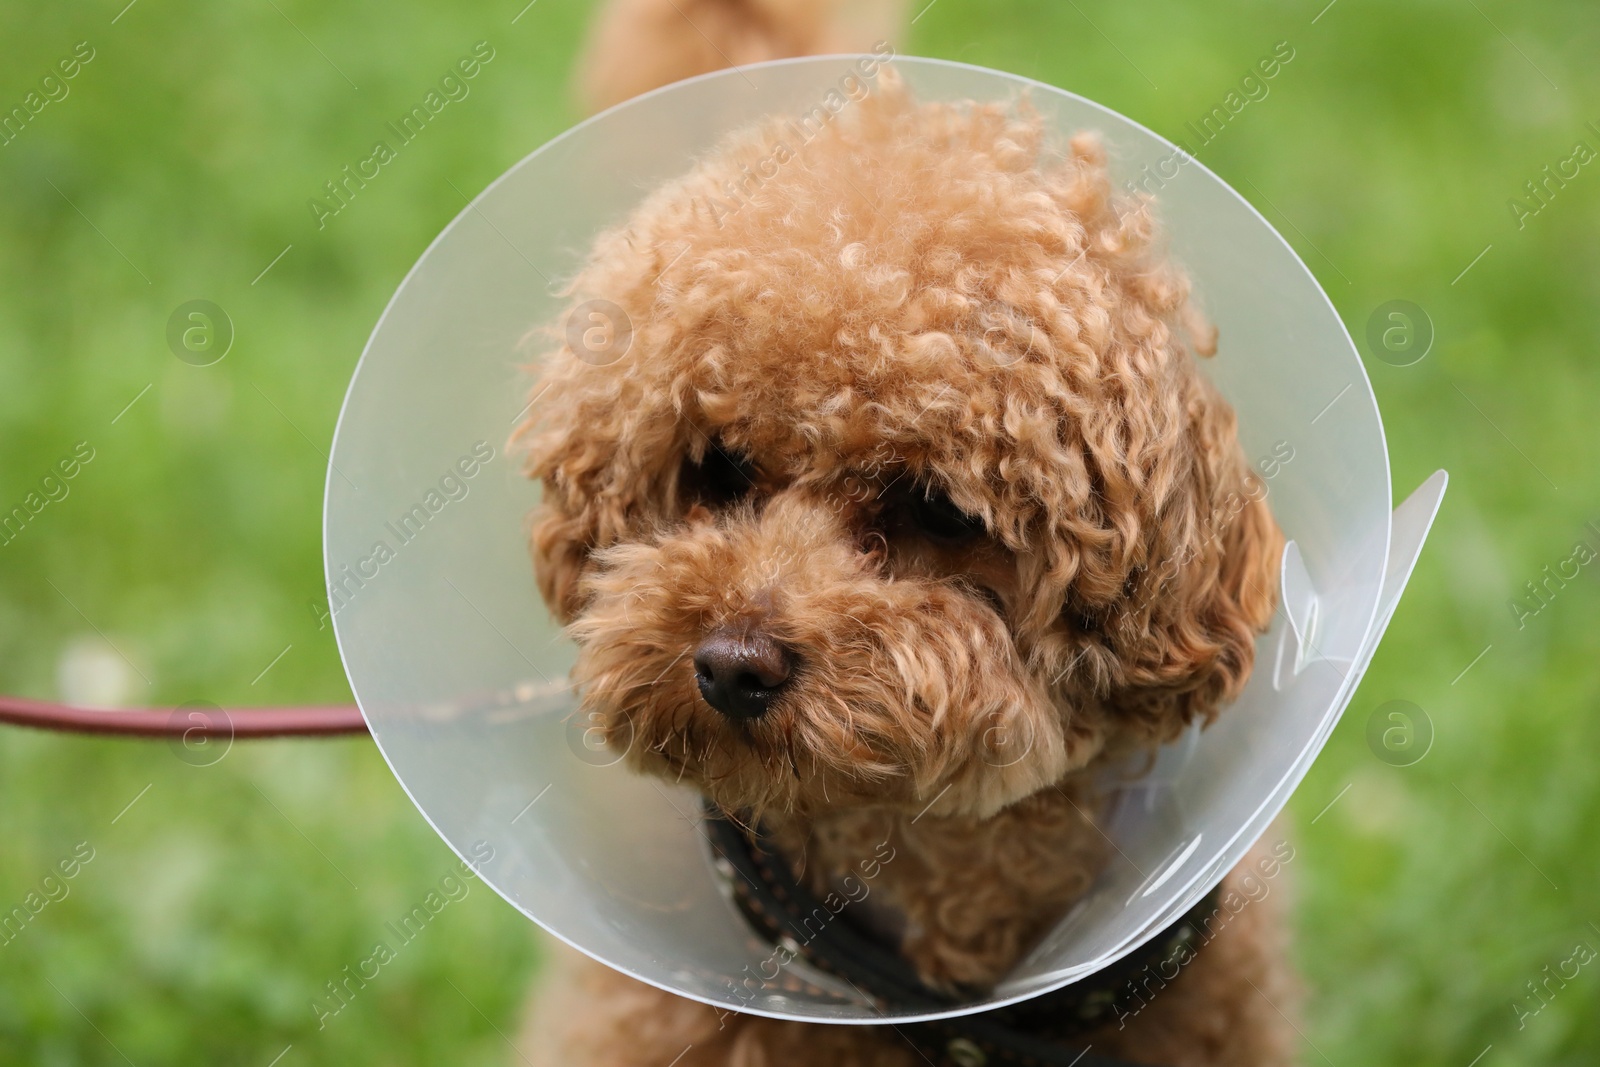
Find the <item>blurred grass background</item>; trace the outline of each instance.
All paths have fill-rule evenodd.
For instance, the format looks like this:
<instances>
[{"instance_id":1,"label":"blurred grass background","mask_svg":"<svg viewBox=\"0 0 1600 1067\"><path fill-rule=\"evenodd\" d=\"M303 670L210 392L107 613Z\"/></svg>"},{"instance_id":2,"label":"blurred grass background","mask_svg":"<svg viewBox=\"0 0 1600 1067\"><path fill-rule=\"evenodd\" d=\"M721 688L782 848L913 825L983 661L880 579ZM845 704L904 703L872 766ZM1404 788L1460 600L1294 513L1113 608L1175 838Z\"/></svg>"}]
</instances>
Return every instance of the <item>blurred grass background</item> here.
<instances>
[{"instance_id":1,"label":"blurred grass background","mask_svg":"<svg viewBox=\"0 0 1600 1067\"><path fill-rule=\"evenodd\" d=\"M1583 143L1600 152L1600 12L1584 1L1197 3L938 0L920 15L903 50L1005 68L1075 90L1178 138L1283 40L1295 57L1198 157L1245 193L1288 237L1322 281L1359 344L1378 305L1405 298L1426 308L1438 335L1427 359L1403 369L1367 358L1386 421L1399 496L1441 465L1453 474L1443 514L1387 639L1334 738L1296 798L1297 956L1308 978L1306 1063L1498 1065L1600 1063L1600 964L1536 1001L1527 990L1584 944L1600 951L1600 759L1600 598L1592 563L1520 626L1509 604L1582 541L1600 550L1596 417L1600 391L1600 162L1587 164L1520 227L1507 202ZM10 110L82 40L95 56L0 154L0 508L19 503L81 441L95 457L0 555L0 688L33 696L143 703L341 701L349 696L332 639L309 606L320 596L320 508L327 446L349 374L380 309L415 258L472 193L577 118L566 83L590 5L574 0L431 5L101 2L47 6L0 2L0 110ZM0 730L0 909L19 903L82 841L95 856L0 954L0 1064L502 1064L538 954L531 926L479 884L453 904L324 1029L309 1003L449 870L453 862L366 741L241 743L213 766L189 766L160 743L105 742ZM305 204L481 40L496 51L470 88L321 231ZM179 362L164 341L171 311L197 297L222 305L238 333L228 357L208 368ZM1396 698L1421 706L1437 734L1427 757L1407 768L1380 762L1365 741L1368 717Z\"/></svg>"}]
</instances>

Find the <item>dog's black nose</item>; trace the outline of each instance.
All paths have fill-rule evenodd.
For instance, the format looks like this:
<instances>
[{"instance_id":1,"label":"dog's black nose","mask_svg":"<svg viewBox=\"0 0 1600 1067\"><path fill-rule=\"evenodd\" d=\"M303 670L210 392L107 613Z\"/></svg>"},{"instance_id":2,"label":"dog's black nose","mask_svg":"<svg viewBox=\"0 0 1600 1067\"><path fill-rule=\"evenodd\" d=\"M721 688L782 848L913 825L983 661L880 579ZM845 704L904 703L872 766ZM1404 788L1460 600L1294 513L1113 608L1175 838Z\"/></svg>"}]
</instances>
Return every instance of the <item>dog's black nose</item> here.
<instances>
[{"instance_id":1,"label":"dog's black nose","mask_svg":"<svg viewBox=\"0 0 1600 1067\"><path fill-rule=\"evenodd\" d=\"M774 639L758 630L738 630L723 628L707 636L696 649L693 662L698 687L705 700L716 710L733 720L749 720L761 717L791 678L791 655Z\"/></svg>"}]
</instances>

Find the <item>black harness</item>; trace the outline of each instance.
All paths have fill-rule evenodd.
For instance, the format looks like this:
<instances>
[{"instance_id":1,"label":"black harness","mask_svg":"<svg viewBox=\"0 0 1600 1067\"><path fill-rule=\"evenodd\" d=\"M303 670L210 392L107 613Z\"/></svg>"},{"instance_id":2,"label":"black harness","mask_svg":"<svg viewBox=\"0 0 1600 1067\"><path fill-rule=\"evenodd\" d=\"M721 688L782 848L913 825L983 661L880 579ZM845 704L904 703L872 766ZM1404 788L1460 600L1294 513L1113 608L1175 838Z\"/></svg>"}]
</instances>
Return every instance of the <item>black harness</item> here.
<instances>
[{"instance_id":1,"label":"black harness","mask_svg":"<svg viewBox=\"0 0 1600 1067\"><path fill-rule=\"evenodd\" d=\"M1195 907L1137 951L1081 981L1025 1001L954 1018L892 1026L937 1067L1132 1067L1125 1062L1094 1054L1090 1048L1074 1042L1090 1030L1136 1012L1147 1003L1149 971L1156 970L1161 987L1172 980L1201 944L1204 917L1215 911L1218 891L1214 890ZM794 878L787 864L769 845L759 825L752 835L707 804L706 830L741 913L767 941L853 987L883 1012L938 1011L957 1005L961 999L925 985L908 962L846 922L826 920L835 913ZM783 981L816 992L822 991L790 972L783 972Z\"/></svg>"}]
</instances>

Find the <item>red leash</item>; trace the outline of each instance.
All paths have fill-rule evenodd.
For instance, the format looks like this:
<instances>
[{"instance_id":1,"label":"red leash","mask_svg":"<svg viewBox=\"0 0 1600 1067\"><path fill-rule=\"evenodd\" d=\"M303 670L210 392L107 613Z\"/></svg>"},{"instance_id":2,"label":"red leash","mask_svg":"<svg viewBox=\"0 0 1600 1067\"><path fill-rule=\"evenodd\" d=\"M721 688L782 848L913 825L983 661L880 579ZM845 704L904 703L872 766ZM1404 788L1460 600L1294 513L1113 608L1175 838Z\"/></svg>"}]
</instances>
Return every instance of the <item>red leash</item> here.
<instances>
[{"instance_id":1,"label":"red leash","mask_svg":"<svg viewBox=\"0 0 1600 1067\"><path fill-rule=\"evenodd\" d=\"M0 723L64 732L144 738L262 738L296 736L335 736L367 733L367 726L357 706L256 707L225 710L204 703L174 708L119 709L93 709L0 695Z\"/></svg>"}]
</instances>

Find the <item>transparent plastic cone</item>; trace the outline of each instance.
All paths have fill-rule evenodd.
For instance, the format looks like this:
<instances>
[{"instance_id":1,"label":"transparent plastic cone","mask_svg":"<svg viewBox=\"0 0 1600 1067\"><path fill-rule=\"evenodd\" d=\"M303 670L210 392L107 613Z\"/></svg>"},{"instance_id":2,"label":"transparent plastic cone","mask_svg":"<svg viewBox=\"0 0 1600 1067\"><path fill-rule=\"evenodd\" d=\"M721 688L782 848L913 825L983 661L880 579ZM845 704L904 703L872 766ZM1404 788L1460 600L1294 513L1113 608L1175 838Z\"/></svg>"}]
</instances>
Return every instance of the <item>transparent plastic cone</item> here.
<instances>
[{"instance_id":1,"label":"transparent plastic cone","mask_svg":"<svg viewBox=\"0 0 1600 1067\"><path fill-rule=\"evenodd\" d=\"M525 542L525 518L539 498L505 445L527 399L520 339L561 312L557 291L601 228L619 221L656 184L680 174L730 131L765 116L809 114L855 69L855 58L833 56L744 67L671 86L601 114L534 152L476 198L422 255L383 314L356 369L335 436L325 510L325 556L336 637L353 690L384 757L431 825L499 894L548 931L611 966L673 992L731 1009L803 1020L864 1024L884 1017L852 994L782 992L755 979L772 954L727 903L707 859L692 791L631 773L587 734L564 678L575 653L537 595ZM1267 500L1294 548L1285 557L1282 608L1258 646L1257 667L1242 697L1210 728L1165 749L1148 775L1119 788L1108 823L1117 853L1088 896L986 998L936 1014L958 1015L1074 981L1129 952L1200 898L1238 860L1286 802L1347 704L1402 590L1445 488L1441 471L1392 517L1389 462L1376 401L1353 343L1315 279L1275 230L1221 180L1152 132L1088 100L1011 74L906 56L893 63L923 100L1012 100L1023 91L1063 137L1088 128L1105 137L1115 176L1153 191L1171 246L1220 332L1219 355L1204 366L1237 410L1243 447L1252 459L1277 458Z\"/></svg>"}]
</instances>

